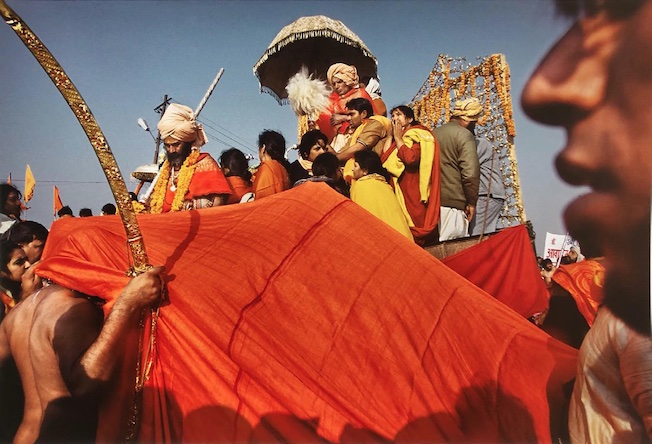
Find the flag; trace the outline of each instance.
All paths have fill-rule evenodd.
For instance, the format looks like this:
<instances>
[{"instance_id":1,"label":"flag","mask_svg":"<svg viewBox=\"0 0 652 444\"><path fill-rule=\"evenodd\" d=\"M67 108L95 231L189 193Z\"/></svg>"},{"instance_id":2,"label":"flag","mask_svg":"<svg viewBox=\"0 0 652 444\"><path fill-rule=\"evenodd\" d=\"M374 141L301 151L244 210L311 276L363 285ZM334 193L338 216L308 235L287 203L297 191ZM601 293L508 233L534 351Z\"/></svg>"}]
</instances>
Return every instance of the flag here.
<instances>
[{"instance_id":1,"label":"flag","mask_svg":"<svg viewBox=\"0 0 652 444\"><path fill-rule=\"evenodd\" d=\"M25 176L25 186L23 195L25 203L32 199L36 182L31 170L29 164L27 164Z\"/></svg>"},{"instance_id":2,"label":"flag","mask_svg":"<svg viewBox=\"0 0 652 444\"><path fill-rule=\"evenodd\" d=\"M63 207L63 205L60 197L58 188L57 186L53 186L53 213L56 217L58 211Z\"/></svg>"},{"instance_id":3,"label":"flag","mask_svg":"<svg viewBox=\"0 0 652 444\"><path fill-rule=\"evenodd\" d=\"M7 180L7 184L12 184L12 179L11 174L10 172Z\"/></svg>"}]
</instances>

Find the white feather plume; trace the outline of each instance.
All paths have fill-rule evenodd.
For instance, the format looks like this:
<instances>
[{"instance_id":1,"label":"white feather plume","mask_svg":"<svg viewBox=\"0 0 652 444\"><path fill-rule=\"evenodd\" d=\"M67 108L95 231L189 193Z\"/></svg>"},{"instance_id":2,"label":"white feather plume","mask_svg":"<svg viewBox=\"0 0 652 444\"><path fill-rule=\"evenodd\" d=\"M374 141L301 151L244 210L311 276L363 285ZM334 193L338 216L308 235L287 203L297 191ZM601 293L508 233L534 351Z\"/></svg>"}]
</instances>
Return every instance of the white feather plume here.
<instances>
[{"instance_id":1,"label":"white feather plume","mask_svg":"<svg viewBox=\"0 0 652 444\"><path fill-rule=\"evenodd\" d=\"M311 120L316 120L320 113L325 110L329 102L329 97L331 93L330 87L323 81L318 79L314 79L312 74L309 74L307 69L304 65L299 72L289 79L286 89L288 95L288 99L292 108L297 116L307 115Z\"/></svg>"}]
</instances>

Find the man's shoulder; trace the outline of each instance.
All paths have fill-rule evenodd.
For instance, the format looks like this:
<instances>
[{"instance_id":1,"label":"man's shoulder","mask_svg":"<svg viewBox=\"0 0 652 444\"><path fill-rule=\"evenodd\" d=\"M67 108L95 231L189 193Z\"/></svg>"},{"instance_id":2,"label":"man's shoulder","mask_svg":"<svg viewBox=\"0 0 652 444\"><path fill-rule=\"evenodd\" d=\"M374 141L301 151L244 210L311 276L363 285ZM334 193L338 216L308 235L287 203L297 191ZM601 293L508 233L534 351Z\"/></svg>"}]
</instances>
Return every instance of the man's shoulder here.
<instances>
[{"instance_id":1,"label":"man's shoulder","mask_svg":"<svg viewBox=\"0 0 652 444\"><path fill-rule=\"evenodd\" d=\"M215 160L210 154L206 153L201 153L196 163L195 172L202 172L219 170L221 171L219 166Z\"/></svg>"}]
</instances>

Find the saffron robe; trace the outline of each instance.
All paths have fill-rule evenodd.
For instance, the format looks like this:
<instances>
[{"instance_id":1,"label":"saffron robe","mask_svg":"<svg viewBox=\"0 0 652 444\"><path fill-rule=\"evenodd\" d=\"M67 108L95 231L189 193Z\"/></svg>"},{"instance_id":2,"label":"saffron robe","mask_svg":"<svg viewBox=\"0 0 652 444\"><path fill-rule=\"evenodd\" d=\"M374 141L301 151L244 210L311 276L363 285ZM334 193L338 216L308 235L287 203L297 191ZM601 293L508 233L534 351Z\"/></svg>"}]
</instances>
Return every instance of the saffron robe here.
<instances>
[{"instance_id":1,"label":"saffron robe","mask_svg":"<svg viewBox=\"0 0 652 444\"><path fill-rule=\"evenodd\" d=\"M349 126L348 122L341 123L335 126L331 126L330 119L333 114L347 114L346 103L355 98L365 98L372 104L372 108L376 115L376 110L371 97L365 89L360 87L352 88L352 89L343 96L339 96L337 92L333 91L329 97L329 104L326 110L321 113L316 121L317 125L321 132L327 136L329 142L332 141L337 133L344 134Z\"/></svg>"},{"instance_id":2,"label":"saffron robe","mask_svg":"<svg viewBox=\"0 0 652 444\"><path fill-rule=\"evenodd\" d=\"M263 161L256 172L253 179L253 190L256 200L290 189L289 177L286 169L279 161L273 160Z\"/></svg>"},{"instance_id":3,"label":"saffron robe","mask_svg":"<svg viewBox=\"0 0 652 444\"><path fill-rule=\"evenodd\" d=\"M388 150L382 153L381 158L384 167L394 176L394 188L402 208L406 215L415 240L419 243L426 240L436 228L440 218L440 173L439 146L431 131L422 125L415 125L407 130L403 137L403 143L399 148L394 141Z\"/></svg>"},{"instance_id":4,"label":"saffron robe","mask_svg":"<svg viewBox=\"0 0 652 444\"><path fill-rule=\"evenodd\" d=\"M409 239L413 240L412 234L394 193L391 187L387 182L384 177L378 174L368 174L355 181L351 188L351 199L356 203L387 224Z\"/></svg>"},{"instance_id":5,"label":"saffron robe","mask_svg":"<svg viewBox=\"0 0 652 444\"><path fill-rule=\"evenodd\" d=\"M165 264L169 300L160 307L151 371L143 392L138 440L145 442L317 442L405 441L504 442L552 441L550 426L562 412L558 403L562 385L574 377L577 351L553 339L350 200L321 184L307 184L247 205L222 206L196 211L137 215L151 264ZM106 313L128 281L124 271L129 267L124 230L118 218L67 218L54 222L37 273L64 286L107 299ZM128 419L133 379L126 378L122 390L109 390L101 418L98 441L118 442ZM138 346L125 340L125 354ZM124 364L133 373L133 360Z\"/></svg>"},{"instance_id":6,"label":"saffron robe","mask_svg":"<svg viewBox=\"0 0 652 444\"><path fill-rule=\"evenodd\" d=\"M191 209L195 209L193 199L198 199L206 196L218 194L231 194L231 189L225 177L216 161L207 153L201 153L196 163L196 167L187 191L184 197L184 203L183 208L186 210ZM162 209L163 213L170 212L175 194L172 190L172 174L170 177Z\"/></svg>"}]
</instances>

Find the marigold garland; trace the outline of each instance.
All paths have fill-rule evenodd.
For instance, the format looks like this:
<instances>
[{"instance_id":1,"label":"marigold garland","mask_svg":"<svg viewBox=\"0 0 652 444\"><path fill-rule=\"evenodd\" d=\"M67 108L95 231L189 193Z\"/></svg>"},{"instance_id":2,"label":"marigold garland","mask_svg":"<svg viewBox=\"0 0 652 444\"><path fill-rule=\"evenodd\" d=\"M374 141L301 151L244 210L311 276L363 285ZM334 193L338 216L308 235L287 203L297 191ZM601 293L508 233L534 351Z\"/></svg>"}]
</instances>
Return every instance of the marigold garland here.
<instances>
[{"instance_id":1,"label":"marigold garland","mask_svg":"<svg viewBox=\"0 0 652 444\"><path fill-rule=\"evenodd\" d=\"M197 161L200 154L198 150L193 150L189 156L185 160L180 170L176 185L176 190L170 211L178 211L182 209L185 195L187 192L195 170ZM150 213L157 214L162 212L164 201L167 191L171 173L171 167L167 158L163 165L150 200Z\"/></svg>"}]
</instances>

